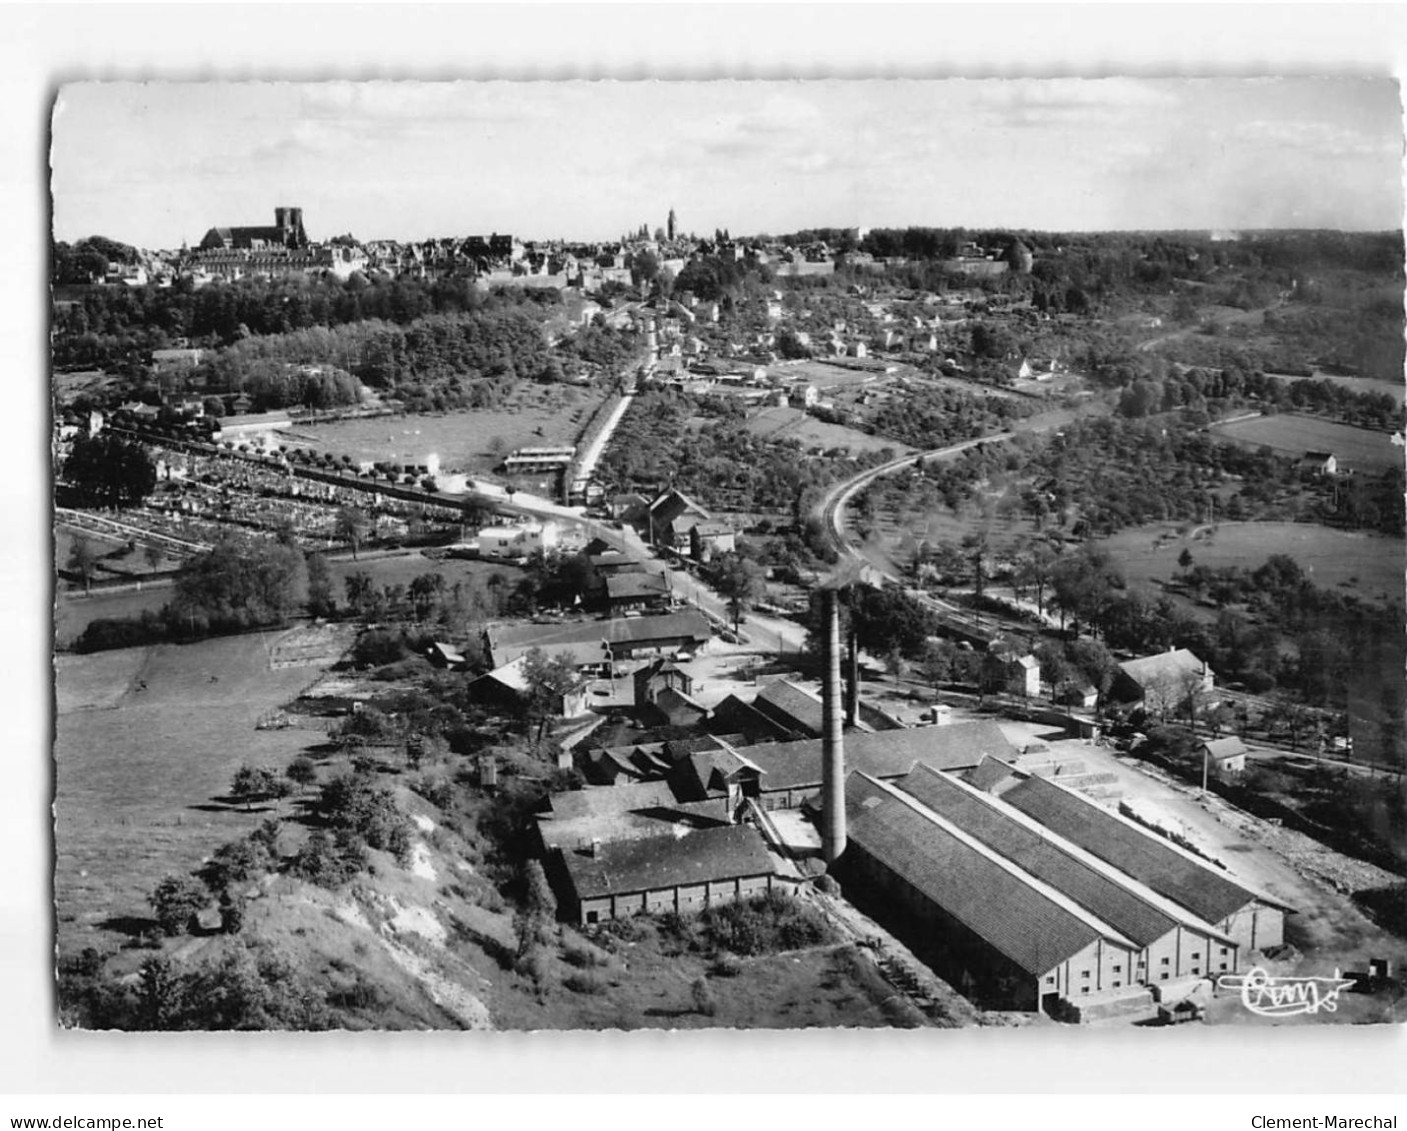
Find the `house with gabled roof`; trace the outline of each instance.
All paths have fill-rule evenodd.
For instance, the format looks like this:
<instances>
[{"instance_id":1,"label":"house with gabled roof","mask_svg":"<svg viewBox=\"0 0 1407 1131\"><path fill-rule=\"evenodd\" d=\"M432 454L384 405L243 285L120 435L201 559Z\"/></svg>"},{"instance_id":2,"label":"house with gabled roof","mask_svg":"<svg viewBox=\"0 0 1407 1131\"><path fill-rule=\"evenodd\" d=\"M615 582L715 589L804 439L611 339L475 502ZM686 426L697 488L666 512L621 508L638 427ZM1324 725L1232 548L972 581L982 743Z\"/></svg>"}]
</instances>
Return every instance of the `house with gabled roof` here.
<instances>
[{"instance_id":1,"label":"house with gabled roof","mask_svg":"<svg viewBox=\"0 0 1407 1131\"><path fill-rule=\"evenodd\" d=\"M1168 651L1120 663L1111 690L1112 699L1130 705L1140 705L1151 713L1165 716L1181 709L1191 695L1196 700L1214 689L1214 674L1205 662L1187 649L1169 649Z\"/></svg>"},{"instance_id":2,"label":"house with gabled roof","mask_svg":"<svg viewBox=\"0 0 1407 1131\"><path fill-rule=\"evenodd\" d=\"M1232 736L1208 741L1201 745L1201 752L1206 760L1210 771L1220 778L1229 779L1245 771L1247 748L1240 738Z\"/></svg>"},{"instance_id":3,"label":"house with gabled roof","mask_svg":"<svg viewBox=\"0 0 1407 1131\"><path fill-rule=\"evenodd\" d=\"M691 549L690 532L694 526L712 519L709 512L681 492L671 488L660 493L646 508L646 513L636 521L643 534L655 545L664 546L682 554L688 554Z\"/></svg>"}]
</instances>

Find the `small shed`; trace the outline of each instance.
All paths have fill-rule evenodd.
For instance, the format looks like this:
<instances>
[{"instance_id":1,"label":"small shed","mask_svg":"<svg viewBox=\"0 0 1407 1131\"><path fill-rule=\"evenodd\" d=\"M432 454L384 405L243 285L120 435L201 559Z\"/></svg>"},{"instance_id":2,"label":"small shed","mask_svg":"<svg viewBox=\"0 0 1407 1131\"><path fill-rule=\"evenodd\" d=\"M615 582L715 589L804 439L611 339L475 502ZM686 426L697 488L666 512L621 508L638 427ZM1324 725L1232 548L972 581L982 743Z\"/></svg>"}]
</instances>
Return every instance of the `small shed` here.
<instances>
[{"instance_id":1,"label":"small shed","mask_svg":"<svg viewBox=\"0 0 1407 1131\"><path fill-rule=\"evenodd\" d=\"M1247 748L1239 738L1229 737L1208 741L1202 745L1202 752L1212 771L1220 778L1231 778L1245 771Z\"/></svg>"}]
</instances>

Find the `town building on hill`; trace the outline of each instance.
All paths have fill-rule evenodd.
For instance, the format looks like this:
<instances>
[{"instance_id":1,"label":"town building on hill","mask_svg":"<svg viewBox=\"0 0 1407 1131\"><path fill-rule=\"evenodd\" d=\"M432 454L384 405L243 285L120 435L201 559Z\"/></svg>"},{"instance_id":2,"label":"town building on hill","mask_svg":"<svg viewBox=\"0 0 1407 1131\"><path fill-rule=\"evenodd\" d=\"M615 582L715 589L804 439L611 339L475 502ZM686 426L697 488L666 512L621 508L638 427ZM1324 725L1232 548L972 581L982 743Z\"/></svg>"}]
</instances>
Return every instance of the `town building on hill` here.
<instances>
[{"instance_id":1,"label":"town building on hill","mask_svg":"<svg viewBox=\"0 0 1407 1131\"><path fill-rule=\"evenodd\" d=\"M302 209L298 207L276 207L274 226L234 227L212 227L198 244L201 251L264 251L276 249L299 250L307 248L309 243L303 223Z\"/></svg>"}]
</instances>

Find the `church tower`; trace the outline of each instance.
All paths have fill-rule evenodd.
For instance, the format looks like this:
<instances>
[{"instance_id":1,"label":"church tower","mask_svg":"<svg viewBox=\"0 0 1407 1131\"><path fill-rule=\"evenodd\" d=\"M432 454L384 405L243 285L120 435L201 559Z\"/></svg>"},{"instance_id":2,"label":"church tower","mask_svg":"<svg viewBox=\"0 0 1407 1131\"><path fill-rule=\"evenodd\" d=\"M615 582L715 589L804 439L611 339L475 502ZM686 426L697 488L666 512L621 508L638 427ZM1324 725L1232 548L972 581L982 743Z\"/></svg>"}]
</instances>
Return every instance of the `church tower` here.
<instances>
[{"instance_id":1,"label":"church tower","mask_svg":"<svg viewBox=\"0 0 1407 1131\"><path fill-rule=\"evenodd\" d=\"M670 242L674 241L676 237L676 217L674 209L671 207L668 215L667 224L667 237Z\"/></svg>"}]
</instances>

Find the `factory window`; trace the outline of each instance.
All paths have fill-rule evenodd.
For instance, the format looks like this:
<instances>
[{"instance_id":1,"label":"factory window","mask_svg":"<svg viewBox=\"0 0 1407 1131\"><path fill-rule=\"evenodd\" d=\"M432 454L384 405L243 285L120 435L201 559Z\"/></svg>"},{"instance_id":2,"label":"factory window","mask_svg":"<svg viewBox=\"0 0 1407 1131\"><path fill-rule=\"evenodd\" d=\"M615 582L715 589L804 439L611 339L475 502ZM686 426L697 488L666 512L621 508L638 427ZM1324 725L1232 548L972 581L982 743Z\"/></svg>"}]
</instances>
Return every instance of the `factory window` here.
<instances>
[{"instance_id":1,"label":"factory window","mask_svg":"<svg viewBox=\"0 0 1407 1131\"><path fill-rule=\"evenodd\" d=\"M1160 975L1160 980L1165 981L1169 979L1169 975L1166 971Z\"/></svg>"},{"instance_id":2,"label":"factory window","mask_svg":"<svg viewBox=\"0 0 1407 1131\"><path fill-rule=\"evenodd\" d=\"M1228 948L1223 946L1219 951L1222 956L1228 955Z\"/></svg>"},{"instance_id":3,"label":"factory window","mask_svg":"<svg viewBox=\"0 0 1407 1131\"><path fill-rule=\"evenodd\" d=\"M1168 966L1170 963L1170 959L1167 957L1163 957L1161 960L1161 966Z\"/></svg>"},{"instance_id":4,"label":"factory window","mask_svg":"<svg viewBox=\"0 0 1407 1131\"><path fill-rule=\"evenodd\" d=\"M1054 975L1048 975L1045 979L1045 983L1049 985L1054 984L1056 979Z\"/></svg>"},{"instance_id":5,"label":"factory window","mask_svg":"<svg viewBox=\"0 0 1407 1131\"><path fill-rule=\"evenodd\" d=\"M599 913L596 911L589 911L586 915L586 922L589 924L596 924L599 919Z\"/></svg>"},{"instance_id":6,"label":"factory window","mask_svg":"<svg viewBox=\"0 0 1407 1131\"><path fill-rule=\"evenodd\" d=\"M1113 973L1122 973L1122 964L1116 964L1112 966Z\"/></svg>"},{"instance_id":7,"label":"factory window","mask_svg":"<svg viewBox=\"0 0 1407 1131\"><path fill-rule=\"evenodd\" d=\"M1189 957L1193 960L1200 960L1200 952L1192 952Z\"/></svg>"},{"instance_id":8,"label":"factory window","mask_svg":"<svg viewBox=\"0 0 1407 1131\"><path fill-rule=\"evenodd\" d=\"M1200 975L1200 966L1193 966L1191 969L1191 973L1194 975Z\"/></svg>"},{"instance_id":9,"label":"factory window","mask_svg":"<svg viewBox=\"0 0 1407 1131\"><path fill-rule=\"evenodd\" d=\"M1112 984L1114 988L1119 988L1122 984L1120 980L1115 980Z\"/></svg>"},{"instance_id":10,"label":"factory window","mask_svg":"<svg viewBox=\"0 0 1407 1131\"><path fill-rule=\"evenodd\" d=\"M1220 970L1225 972L1228 968L1228 964L1223 961L1220 965Z\"/></svg>"},{"instance_id":11,"label":"factory window","mask_svg":"<svg viewBox=\"0 0 1407 1131\"><path fill-rule=\"evenodd\" d=\"M1086 986L1081 988L1081 994L1088 994L1090 991L1088 986Z\"/></svg>"}]
</instances>

